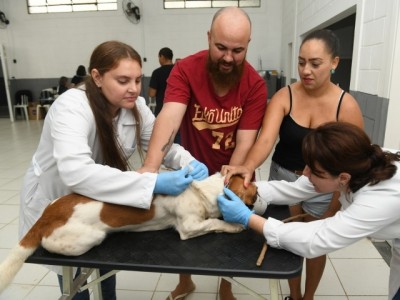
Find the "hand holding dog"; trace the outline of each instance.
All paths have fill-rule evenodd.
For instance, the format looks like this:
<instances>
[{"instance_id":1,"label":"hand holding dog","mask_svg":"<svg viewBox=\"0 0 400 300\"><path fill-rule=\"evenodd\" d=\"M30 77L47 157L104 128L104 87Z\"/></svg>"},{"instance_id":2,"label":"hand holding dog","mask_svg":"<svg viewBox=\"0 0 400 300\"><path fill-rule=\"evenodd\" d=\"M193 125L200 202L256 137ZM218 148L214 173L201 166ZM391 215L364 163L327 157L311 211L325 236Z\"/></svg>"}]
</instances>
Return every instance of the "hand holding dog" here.
<instances>
[{"instance_id":1,"label":"hand holding dog","mask_svg":"<svg viewBox=\"0 0 400 300\"><path fill-rule=\"evenodd\" d=\"M155 186L153 192L157 194L173 195L175 196L180 194L190 185L194 178L189 174L189 165L180 170L167 172L162 172L158 174Z\"/></svg>"},{"instance_id":2,"label":"hand holding dog","mask_svg":"<svg viewBox=\"0 0 400 300\"><path fill-rule=\"evenodd\" d=\"M202 163L197 160L194 160L189 163L189 168L191 168L190 172L189 170L189 175L192 176L193 180L202 180L208 177L209 173L208 174L208 169L205 164Z\"/></svg>"},{"instance_id":3,"label":"hand holding dog","mask_svg":"<svg viewBox=\"0 0 400 300\"><path fill-rule=\"evenodd\" d=\"M254 212L249 209L236 194L229 189L224 187L224 194L218 196L218 205L221 212L225 221L233 223L239 223L244 225L247 229L250 217Z\"/></svg>"}]
</instances>

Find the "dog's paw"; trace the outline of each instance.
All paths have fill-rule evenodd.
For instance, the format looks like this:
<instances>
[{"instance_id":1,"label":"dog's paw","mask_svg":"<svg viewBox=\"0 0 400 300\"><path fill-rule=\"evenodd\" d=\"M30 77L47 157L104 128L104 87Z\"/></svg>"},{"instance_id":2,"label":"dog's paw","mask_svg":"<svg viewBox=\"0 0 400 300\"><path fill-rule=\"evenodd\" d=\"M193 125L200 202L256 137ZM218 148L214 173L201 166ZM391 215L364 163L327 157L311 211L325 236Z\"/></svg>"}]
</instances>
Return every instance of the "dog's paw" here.
<instances>
[{"instance_id":1,"label":"dog's paw","mask_svg":"<svg viewBox=\"0 0 400 300\"><path fill-rule=\"evenodd\" d=\"M226 223L227 226L223 229L224 232L233 233L238 233L244 230L245 228L244 226L240 224L230 223Z\"/></svg>"},{"instance_id":2,"label":"dog's paw","mask_svg":"<svg viewBox=\"0 0 400 300\"><path fill-rule=\"evenodd\" d=\"M236 225L236 229L237 231L235 232L240 232L246 229L245 228L242 224L233 224Z\"/></svg>"}]
</instances>

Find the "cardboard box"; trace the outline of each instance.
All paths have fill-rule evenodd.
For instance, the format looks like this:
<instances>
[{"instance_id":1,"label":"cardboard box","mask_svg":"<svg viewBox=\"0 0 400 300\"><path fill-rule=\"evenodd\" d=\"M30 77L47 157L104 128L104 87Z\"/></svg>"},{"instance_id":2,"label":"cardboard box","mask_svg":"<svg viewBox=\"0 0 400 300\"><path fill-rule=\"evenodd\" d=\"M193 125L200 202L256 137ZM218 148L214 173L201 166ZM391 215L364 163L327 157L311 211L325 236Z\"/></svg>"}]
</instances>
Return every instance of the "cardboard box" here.
<instances>
[{"instance_id":1,"label":"cardboard box","mask_svg":"<svg viewBox=\"0 0 400 300\"><path fill-rule=\"evenodd\" d=\"M45 110L43 107L39 108L39 110L38 112L37 105L41 104L38 102L30 102L28 106L28 112L29 120L40 120L44 119L45 115ZM39 113L39 118L37 118L37 114Z\"/></svg>"}]
</instances>

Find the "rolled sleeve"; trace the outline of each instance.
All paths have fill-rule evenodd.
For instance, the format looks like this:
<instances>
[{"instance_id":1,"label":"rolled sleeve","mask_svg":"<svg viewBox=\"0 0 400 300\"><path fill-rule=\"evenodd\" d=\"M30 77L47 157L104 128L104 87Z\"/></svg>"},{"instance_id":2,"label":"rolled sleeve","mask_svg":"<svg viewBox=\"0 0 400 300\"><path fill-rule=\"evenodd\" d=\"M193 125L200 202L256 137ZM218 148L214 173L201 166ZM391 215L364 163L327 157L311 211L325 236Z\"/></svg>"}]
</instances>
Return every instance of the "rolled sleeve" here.
<instances>
[{"instance_id":1,"label":"rolled sleeve","mask_svg":"<svg viewBox=\"0 0 400 300\"><path fill-rule=\"evenodd\" d=\"M268 219L264 224L263 229L263 233L269 245L275 248L281 248L279 245L279 237L276 230L274 230L283 224L285 224L281 221L273 218L268 218Z\"/></svg>"},{"instance_id":2,"label":"rolled sleeve","mask_svg":"<svg viewBox=\"0 0 400 300\"><path fill-rule=\"evenodd\" d=\"M181 146L177 144L173 144L170 150L165 157L163 163L164 165L173 169L179 169L188 165L191 161L195 160L195 158L186 150Z\"/></svg>"}]
</instances>

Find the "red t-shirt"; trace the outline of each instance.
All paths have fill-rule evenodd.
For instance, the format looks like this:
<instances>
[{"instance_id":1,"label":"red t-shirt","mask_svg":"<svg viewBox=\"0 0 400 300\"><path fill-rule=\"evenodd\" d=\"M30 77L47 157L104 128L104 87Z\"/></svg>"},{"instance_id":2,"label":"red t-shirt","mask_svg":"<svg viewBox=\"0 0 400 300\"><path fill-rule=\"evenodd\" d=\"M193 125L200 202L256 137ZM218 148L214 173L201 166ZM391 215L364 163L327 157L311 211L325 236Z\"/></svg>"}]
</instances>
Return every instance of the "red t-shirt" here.
<instances>
[{"instance_id":1,"label":"red t-shirt","mask_svg":"<svg viewBox=\"0 0 400 300\"><path fill-rule=\"evenodd\" d=\"M208 54L205 50L178 61L169 76L165 95L164 102L179 102L187 105L187 109L181 124L180 132L181 136L181 144L198 160L206 164L209 169L209 173L213 174L221 170L222 165L228 164L236 144L236 133L238 129L245 130L259 130L267 102L267 91L265 82L249 63L245 60L242 78L238 85L231 89L226 96L220 97L215 94L206 66Z\"/></svg>"}]
</instances>

